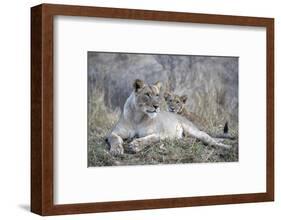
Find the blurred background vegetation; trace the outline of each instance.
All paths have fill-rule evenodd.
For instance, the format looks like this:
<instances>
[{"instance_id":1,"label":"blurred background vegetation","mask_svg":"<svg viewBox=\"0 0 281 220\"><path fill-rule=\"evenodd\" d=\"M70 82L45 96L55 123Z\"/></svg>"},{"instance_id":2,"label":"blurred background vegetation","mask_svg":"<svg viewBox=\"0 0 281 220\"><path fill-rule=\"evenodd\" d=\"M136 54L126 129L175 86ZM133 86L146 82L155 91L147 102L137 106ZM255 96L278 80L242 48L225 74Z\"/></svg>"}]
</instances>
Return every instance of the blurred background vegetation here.
<instances>
[{"instance_id":1,"label":"blurred background vegetation","mask_svg":"<svg viewBox=\"0 0 281 220\"><path fill-rule=\"evenodd\" d=\"M219 162L238 161L238 57L183 56L177 55L161 55L117 53L88 52L88 166L136 165L145 164L212 162ZM113 156L109 154L108 147L104 141L105 137L118 120L123 108L124 103L132 91L132 84L136 78L142 79L148 83L154 83L159 80L163 82L164 86L162 93L166 90L181 95L186 94L188 98L186 106L188 110L195 113L207 122L204 130L213 134L220 134L226 121L228 122L231 134L237 137L236 141L231 141L233 148L230 150L205 146L201 142L189 137L175 141L166 140L154 146L149 147L143 151L137 154L126 154L119 156Z\"/></svg>"}]
</instances>

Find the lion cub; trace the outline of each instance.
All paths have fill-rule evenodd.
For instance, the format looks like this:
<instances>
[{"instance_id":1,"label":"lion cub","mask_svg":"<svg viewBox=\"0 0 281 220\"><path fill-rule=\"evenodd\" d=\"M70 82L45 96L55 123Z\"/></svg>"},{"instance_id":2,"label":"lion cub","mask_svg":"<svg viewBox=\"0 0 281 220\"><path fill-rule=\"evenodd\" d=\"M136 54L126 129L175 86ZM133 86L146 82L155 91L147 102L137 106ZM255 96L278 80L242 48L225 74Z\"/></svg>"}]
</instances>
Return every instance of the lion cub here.
<instances>
[{"instance_id":1,"label":"lion cub","mask_svg":"<svg viewBox=\"0 0 281 220\"><path fill-rule=\"evenodd\" d=\"M194 113L187 110L186 106L187 96L185 95L180 96L169 92L165 92L164 95L165 100L168 107L168 111L171 112L178 114L186 118L193 123L201 130L203 130L205 127L206 129L206 121L198 116Z\"/></svg>"}]
</instances>

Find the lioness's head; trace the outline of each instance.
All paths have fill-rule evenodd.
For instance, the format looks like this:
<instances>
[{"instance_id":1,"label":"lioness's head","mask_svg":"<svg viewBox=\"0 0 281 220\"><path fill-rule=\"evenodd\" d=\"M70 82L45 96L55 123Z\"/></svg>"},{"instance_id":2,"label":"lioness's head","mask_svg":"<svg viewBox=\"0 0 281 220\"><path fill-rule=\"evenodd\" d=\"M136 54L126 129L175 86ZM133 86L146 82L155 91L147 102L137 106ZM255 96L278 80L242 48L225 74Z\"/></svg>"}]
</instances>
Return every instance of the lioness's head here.
<instances>
[{"instance_id":1,"label":"lioness's head","mask_svg":"<svg viewBox=\"0 0 281 220\"><path fill-rule=\"evenodd\" d=\"M180 114L182 111L185 105L187 98L187 96L186 95L180 96L173 94L169 92L165 92L164 95L164 97L168 107L168 111Z\"/></svg>"},{"instance_id":2,"label":"lioness's head","mask_svg":"<svg viewBox=\"0 0 281 220\"><path fill-rule=\"evenodd\" d=\"M157 116L157 115L160 111L160 107L161 101L160 92L162 85L161 81L154 84L149 85L144 83L144 81L137 79L133 84L135 96L135 105L138 109L146 114L151 118L153 118Z\"/></svg>"}]
</instances>

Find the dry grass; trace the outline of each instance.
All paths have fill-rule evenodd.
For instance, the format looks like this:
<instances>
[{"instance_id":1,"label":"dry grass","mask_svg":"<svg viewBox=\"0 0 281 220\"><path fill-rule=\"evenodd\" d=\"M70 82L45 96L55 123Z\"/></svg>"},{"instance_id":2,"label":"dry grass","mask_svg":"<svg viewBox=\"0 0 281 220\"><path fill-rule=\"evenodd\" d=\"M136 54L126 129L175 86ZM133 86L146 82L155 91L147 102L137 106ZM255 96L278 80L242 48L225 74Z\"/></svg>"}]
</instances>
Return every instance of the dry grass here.
<instances>
[{"instance_id":1,"label":"dry grass","mask_svg":"<svg viewBox=\"0 0 281 220\"><path fill-rule=\"evenodd\" d=\"M112 111L107 108L104 103L104 95L98 91L94 91L89 94L93 94L89 98L88 125L88 166L106 166L129 165L162 164L196 163L215 162L231 162L238 161L238 132L237 127L230 127L230 134L237 137L237 139L233 141L225 141L233 146L231 149L226 149L215 147L206 146L196 139L189 137L179 140L166 140L152 146L149 146L142 151L136 154L126 153L127 143L125 143L124 147L126 154L118 156L113 156L109 153L109 149L104 140L107 134L118 120L121 111ZM208 120L208 125L205 130L210 133L217 134L221 133L226 118L228 117L226 113L220 113L221 117L218 117L218 111L216 114L204 115Z\"/></svg>"}]
</instances>

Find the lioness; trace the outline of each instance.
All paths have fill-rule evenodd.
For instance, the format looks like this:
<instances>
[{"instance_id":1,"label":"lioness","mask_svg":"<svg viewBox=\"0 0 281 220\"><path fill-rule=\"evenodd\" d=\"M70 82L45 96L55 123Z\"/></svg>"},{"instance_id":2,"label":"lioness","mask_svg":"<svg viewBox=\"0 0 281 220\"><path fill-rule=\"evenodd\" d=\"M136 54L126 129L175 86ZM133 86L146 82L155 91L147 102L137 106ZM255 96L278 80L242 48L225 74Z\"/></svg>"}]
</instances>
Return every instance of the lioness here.
<instances>
[{"instance_id":1,"label":"lioness","mask_svg":"<svg viewBox=\"0 0 281 220\"><path fill-rule=\"evenodd\" d=\"M194 113L187 110L186 106L187 96L185 95L180 96L172 93L170 92L166 92L165 91L164 96L168 109L168 111L171 112L178 114L186 118L192 122L201 130L203 130L206 126L206 122L205 120Z\"/></svg>"},{"instance_id":2,"label":"lioness","mask_svg":"<svg viewBox=\"0 0 281 220\"><path fill-rule=\"evenodd\" d=\"M119 120L107 137L106 140L110 147L110 152L114 155L124 154L123 141L133 139L129 144L130 151L135 152L139 152L147 146L167 138L172 139L181 138L185 135L189 135L199 139L203 142L210 145L228 148L232 147L230 146L219 142L219 140L210 136L206 133L198 129L193 123L181 116L170 112L160 112L160 105L162 98L160 94L162 83L160 82L150 85L144 83L144 81L138 79L133 83L134 90L127 99L124 105L124 108Z\"/></svg>"}]
</instances>

